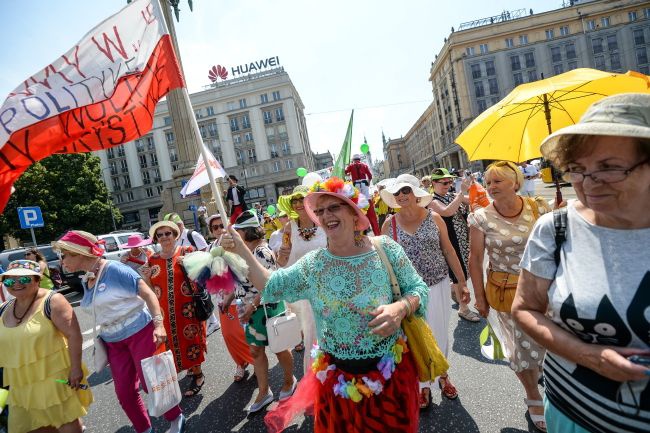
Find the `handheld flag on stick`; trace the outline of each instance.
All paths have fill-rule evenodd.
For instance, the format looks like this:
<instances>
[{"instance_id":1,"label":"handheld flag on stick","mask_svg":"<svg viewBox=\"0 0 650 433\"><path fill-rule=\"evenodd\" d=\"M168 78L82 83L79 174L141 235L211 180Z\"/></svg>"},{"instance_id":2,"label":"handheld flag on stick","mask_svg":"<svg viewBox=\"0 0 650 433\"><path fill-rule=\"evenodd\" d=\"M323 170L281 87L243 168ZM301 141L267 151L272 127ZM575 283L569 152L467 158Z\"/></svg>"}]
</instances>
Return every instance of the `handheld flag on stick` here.
<instances>
[{"instance_id":1,"label":"handheld flag on stick","mask_svg":"<svg viewBox=\"0 0 650 433\"><path fill-rule=\"evenodd\" d=\"M203 154L200 154L195 170L190 180L186 183L181 191L181 195L184 197L193 193L202 187L210 183L206 165L204 162ZM207 154L210 167L211 167L215 175L222 178L227 175L219 163L209 150L205 148L205 153Z\"/></svg>"},{"instance_id":2,"label":"handheld flag on stick","mask_svg":"<svg viewBox=\"0 0 650 433\"><path fill-rule=\"evenodd\" d=\"M157 0L136 0L86 34L74 47L41 70L28 78L10 93L0 108L0 212L6 206L12 185L31 164L55 153L78 153L104 149L126 143L147 133L151 129L156 103L172 89L184 86L184 80Z\"/></svg>"},{"instance_id":3,"label":"handheld flag on stick","mask_svg":"<svg viewBox=\"0 0 650 433\"><path fill-rule=\"evenodd\" d=\"M353 120L354 110L352 110L346 134L342 147L336 162L332 170L331 176L338 177L345 180L345 168L350 164L351 160L351 146L352 136Z\"/></svg>"}]
</instances>

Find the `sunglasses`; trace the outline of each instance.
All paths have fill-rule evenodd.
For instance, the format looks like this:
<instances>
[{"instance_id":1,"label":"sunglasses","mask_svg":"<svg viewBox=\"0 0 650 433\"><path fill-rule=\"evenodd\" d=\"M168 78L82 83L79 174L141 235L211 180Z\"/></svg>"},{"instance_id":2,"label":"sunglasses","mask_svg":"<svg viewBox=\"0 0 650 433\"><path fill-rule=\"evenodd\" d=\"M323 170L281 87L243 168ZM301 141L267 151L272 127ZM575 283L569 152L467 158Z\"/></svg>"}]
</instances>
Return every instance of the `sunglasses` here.
<instances>
[{"instance_id":1,"label":"sunglasses","mask_svg":"<svg viewBox=\"0 0 650 433\"><path fill-rule=\"evenodd\" d=\"M399 196L400 193L406 195L412 193L412 188L408 186L405 186L401 188L401 189L394 193L392 194L396 197Z\"/></svg>"},{"instance_id":2,"label":"sunglasses","mask_svg":"<svg viewBox=\"0 0 650 433\"><path fill-rule=\"evenodd\" d=\"M332 214L340 212L343 207L348 205L346 205L337 203L323 208L314 209L313 212L317 217L320 217L327 211Z\"/></svg>"},{"instance_id":3,"label":"sunglasses","mask_svg":"<svg viewBox=\"0 0 650 433\"><path fill-rule=\"evenodd\" d=\"M291 204L293 205L299 203L303 203L304 199L304 198L300 197L302 198L295 198L290 201Z\"/></svg>"},{"instance_id":4,"label":"sunglasses","mask_svg":"<svg viewBox=\"0 0 650 433\"><path fill-rule=\"evenodd\" d=\"M213 224L215 225L211 225L210 228L212 231L217 230L223 229L224 227L224 225L222 224Z\"/></svg>"},{"instance_id":5,"label":"sunglasses","mask_svg":"<svg viewBox=\"0 0 650 433\"><path fill-rule=\"evenodd\" d=\"M168 237L173 235L173 233L172 231L169 231L165 232L160 232L156 233L156 238L160 239L164 237Z\"/></svg>"},{"instance_id":6,"label":"sunglasses","mask_svg":"<svg viewBox=\"0 0 650 433\"><path fill-rule=\"evenodd\" d=\"M3 284L7 287L9 288L13 287L16 283L17 282L22 285L26 285L32 281L32 277L30 276L21 276L17 278L6 278L3 280Z\"/></svg>"},{"instance_id":7,"label":"sunglasses","mask_svg":"<svg viewBox=\"0 0 650 433\"><path fill-rule=\"evenodd\" d=\"M29 252L28 252L23 256L27 257L32 255L35 253Z\"/></svg>"},{"instance_id":8,"label":"sunglasses","mask_svg":"<svg viewBox=\"0 0 650 433\"><path fill-rule=\"evenodd\" d=\"M436 183L447 186L452 184L454 182L452 181L436 181Z\"/></svg>"}]
</instances>

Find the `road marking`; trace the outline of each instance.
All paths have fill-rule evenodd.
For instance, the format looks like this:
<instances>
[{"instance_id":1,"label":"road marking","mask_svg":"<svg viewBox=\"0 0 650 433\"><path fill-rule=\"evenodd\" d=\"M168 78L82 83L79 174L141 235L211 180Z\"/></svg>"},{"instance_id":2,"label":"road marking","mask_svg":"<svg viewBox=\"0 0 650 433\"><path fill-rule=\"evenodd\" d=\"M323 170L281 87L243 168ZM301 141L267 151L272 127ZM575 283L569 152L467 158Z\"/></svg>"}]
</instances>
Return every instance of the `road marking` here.
<instances>
[{"instance_id":1,"label":"road marking","mask_svg":"<svg viewBox=\"0 0 650 433\"><path fill-rule=\"evenodd\" d=\"M87 330L82 332L82 335L88 335L92 333L93 331L93 329L91 328ZM100 326L96 326L95 331L99 330Z\"/></svg>"},{"instance_id":2,"label":"road marking","mask_svg":"<svg viewBox=\"0 0 650 433\"><path fill-rule=\"evenodd\" d=\"M94 341L95 340L91 339L83 342L82 347L82 351L83 351L93 346L94 345Z\"/></svg>"}]
</instances>

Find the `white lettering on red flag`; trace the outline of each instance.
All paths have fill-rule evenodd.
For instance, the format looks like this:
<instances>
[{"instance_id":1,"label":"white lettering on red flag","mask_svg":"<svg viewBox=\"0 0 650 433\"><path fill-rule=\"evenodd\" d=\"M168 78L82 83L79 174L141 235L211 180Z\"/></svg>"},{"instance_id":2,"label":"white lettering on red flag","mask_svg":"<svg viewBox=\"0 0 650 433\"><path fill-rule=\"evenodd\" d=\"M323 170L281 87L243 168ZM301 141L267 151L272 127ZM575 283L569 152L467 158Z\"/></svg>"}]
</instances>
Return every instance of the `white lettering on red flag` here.
<instances>
[{"instance_id":1,"label":"white lettering on red flag","mask_svg":"<svg viewBox=\"0 0 650 433\"><path fill-rule=\"evenodd\" d=\"M172 89L184 86L184 80L168 34L158 0L136 0L86 34L74 47L40 71L26 79L9 95L0 108L0 212L5 208L13 182L34 162L56 153L78 153L104 149L122 144L142 136L151 129L155 107L158 101Z\"/></svg>"},{"instance_id":2,"label":"white lettering on red flag","mask_svg":"<svg viewBox=\"0 0 650 433\"><path fill-rule=\"evenodd\" d=\"M195 192L204 186L209 184L209 178L202 154L199 154L198 161L194 172L191 178L183 187L180 194L184 197ZM226 174L222 167L209 150L205 148L206 153L208 156L209 163L215 178L224 178Z\"/></svg>"}]
</instances>

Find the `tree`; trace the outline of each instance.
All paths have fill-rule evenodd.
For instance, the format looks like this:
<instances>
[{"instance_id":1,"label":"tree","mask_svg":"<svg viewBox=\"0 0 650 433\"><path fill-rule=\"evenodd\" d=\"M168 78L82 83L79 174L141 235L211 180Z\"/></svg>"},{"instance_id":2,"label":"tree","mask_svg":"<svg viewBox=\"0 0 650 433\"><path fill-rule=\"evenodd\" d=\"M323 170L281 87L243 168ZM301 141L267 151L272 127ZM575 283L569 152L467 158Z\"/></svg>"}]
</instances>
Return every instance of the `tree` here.
<instances>
[{"instance_id":1,"label":"tree","mask_svg":"<svg viewBox=\"0 0 650 433\"><path fill-rule=\"evenodd\" d=\"M31 237L29 230L20 229L17 208L23 206L40 206L46 226L35 230L38 243L45 243L56 239L69 229L77 229L99 234L109 232L112 228L111 211L118 225L122 220L122 216L117 208L109 203L109 193L102 179L99 158L89 153L53 155L34 164L26 171L14 185L16 191L12 194L4 212L0 217L0 233L6 233L21 240L30 241Z\"/></svg>"}]
</instances>

